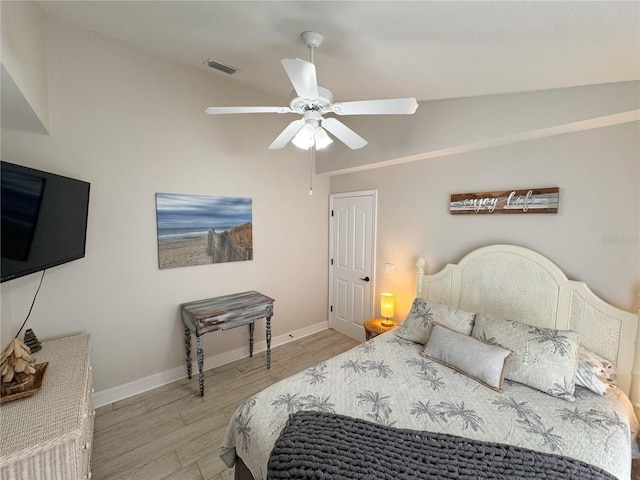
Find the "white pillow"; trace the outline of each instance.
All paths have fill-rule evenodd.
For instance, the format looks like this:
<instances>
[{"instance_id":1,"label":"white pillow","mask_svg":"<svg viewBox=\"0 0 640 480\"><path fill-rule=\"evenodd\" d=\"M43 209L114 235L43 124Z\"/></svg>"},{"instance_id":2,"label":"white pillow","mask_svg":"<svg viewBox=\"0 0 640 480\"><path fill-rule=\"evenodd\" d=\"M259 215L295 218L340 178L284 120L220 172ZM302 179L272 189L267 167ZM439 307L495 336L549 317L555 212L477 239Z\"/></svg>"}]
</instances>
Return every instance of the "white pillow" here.
<instances>
[{"instance_id":1,"label":"white pillow","mask_svg":"<svg viewBox=\"0 0 640 480\"><path fill-rule=\"evenodd\" d=\"M575 384L584 387L600 395L605 395L608 384L615 385L617 375L617 371L615 365L597 354L581 346L580 345L578 363L575 379Z\"/></svg>"},{"instance_id":2,"label":"white pillow","mask_svg":"<svg viewBox=\"0 0 640 480\"><path fill-rule=\"evenodd\" d=\"M452 330L435 322L429 340L421 352L422 356L449 367L475 380L493 390L501 392L503 388L504 374L507 363L512 356L512 351L496 345L492 345Z\"/></svg>"}]
</instances>

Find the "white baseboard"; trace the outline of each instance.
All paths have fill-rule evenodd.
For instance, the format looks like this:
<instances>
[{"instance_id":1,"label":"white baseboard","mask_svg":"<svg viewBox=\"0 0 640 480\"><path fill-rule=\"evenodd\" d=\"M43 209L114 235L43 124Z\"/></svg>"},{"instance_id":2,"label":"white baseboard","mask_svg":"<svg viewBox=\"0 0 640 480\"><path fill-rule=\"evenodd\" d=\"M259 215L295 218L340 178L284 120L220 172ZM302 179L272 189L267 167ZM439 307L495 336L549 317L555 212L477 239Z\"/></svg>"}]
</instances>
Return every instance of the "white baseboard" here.
<instances>
[{"instance_id":1,"label":"white baseboard","mask_svg":"<svg viewBox=\"0 0 640 480\"><path fill-rule=\"evenodd\" d=\"M163 372L145 377L116 387L94 393L93 398L94 407L98 408L144 392L186 377L186 367L182 366ZM273 348L312 334L328 329L328 322L326 321L272 338L271 347ZM247 357L247 348L243 347L205 358L204 363L204 371L213 368ZM254 353L266 351L266 341L255 342ZM197 378L197 367L194 363L193 372Z\"/></svg>"}]
</instances>

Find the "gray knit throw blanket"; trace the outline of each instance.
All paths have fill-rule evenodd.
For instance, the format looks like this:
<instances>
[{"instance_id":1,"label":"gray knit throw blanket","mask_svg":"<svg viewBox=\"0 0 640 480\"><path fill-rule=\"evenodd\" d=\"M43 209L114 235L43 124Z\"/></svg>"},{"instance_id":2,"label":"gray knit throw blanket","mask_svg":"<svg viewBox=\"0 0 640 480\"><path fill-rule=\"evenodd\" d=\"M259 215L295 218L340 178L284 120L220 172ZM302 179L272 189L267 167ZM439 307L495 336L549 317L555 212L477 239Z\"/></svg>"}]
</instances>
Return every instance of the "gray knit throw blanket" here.
<instances>
[{"instance_id":1,"label":"gray knit throw blanket","mask_svg":"<svg viewBox=\"0 0 640 480\"><path fill-rule=\"evenodd\" d=\"M303 411L292 414L276 442L268 463L268 479L307 479L312 480L382 479L386 480L417 479L441 480L448 479L488 479L611 480L616 478L599 468L577 460L553 454L546 454L515 446L471 440L451 435L394 428L335 414Z\"/></svg>"}]
</instances>

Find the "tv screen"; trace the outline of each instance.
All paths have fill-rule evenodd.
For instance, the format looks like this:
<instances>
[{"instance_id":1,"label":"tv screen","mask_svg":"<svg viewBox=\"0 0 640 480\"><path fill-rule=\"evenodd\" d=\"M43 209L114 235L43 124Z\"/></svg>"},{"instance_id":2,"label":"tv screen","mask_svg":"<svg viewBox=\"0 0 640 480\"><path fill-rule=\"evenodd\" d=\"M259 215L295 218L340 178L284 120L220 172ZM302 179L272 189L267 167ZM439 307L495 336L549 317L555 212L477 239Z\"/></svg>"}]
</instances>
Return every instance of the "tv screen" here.
<instances>
[{"instance_id":1,"label":"tv screen","mask_svg":"<svg viewBox=\"0 0 640 480\"><path fill-rule=\"evenodd\" d=\"M85 252L87 220L90 184L86 182L5 162L0 162L1 206L1 282L6 281L84 257Z\"/></svg>"}]
</instances>

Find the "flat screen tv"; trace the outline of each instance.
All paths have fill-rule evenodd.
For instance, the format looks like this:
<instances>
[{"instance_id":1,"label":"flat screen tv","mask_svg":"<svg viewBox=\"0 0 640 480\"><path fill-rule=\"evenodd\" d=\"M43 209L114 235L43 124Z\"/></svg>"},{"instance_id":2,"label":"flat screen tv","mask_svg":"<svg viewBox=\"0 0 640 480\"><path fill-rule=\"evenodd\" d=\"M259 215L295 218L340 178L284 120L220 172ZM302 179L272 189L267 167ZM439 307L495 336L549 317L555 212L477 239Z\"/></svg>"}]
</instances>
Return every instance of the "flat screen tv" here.
<instances>
[{"instance_id":1,"label":"flat screen tv","mask_svg":"<svg viewBox=\"0 0 640 480\"><path fill-rule=\"evenodd\" d=\"M88 182L5 162L0 162L1 206L1 282L13 279L81 258L85 256L87 221L90 185Z\"/></svg>"}]
</instances>

